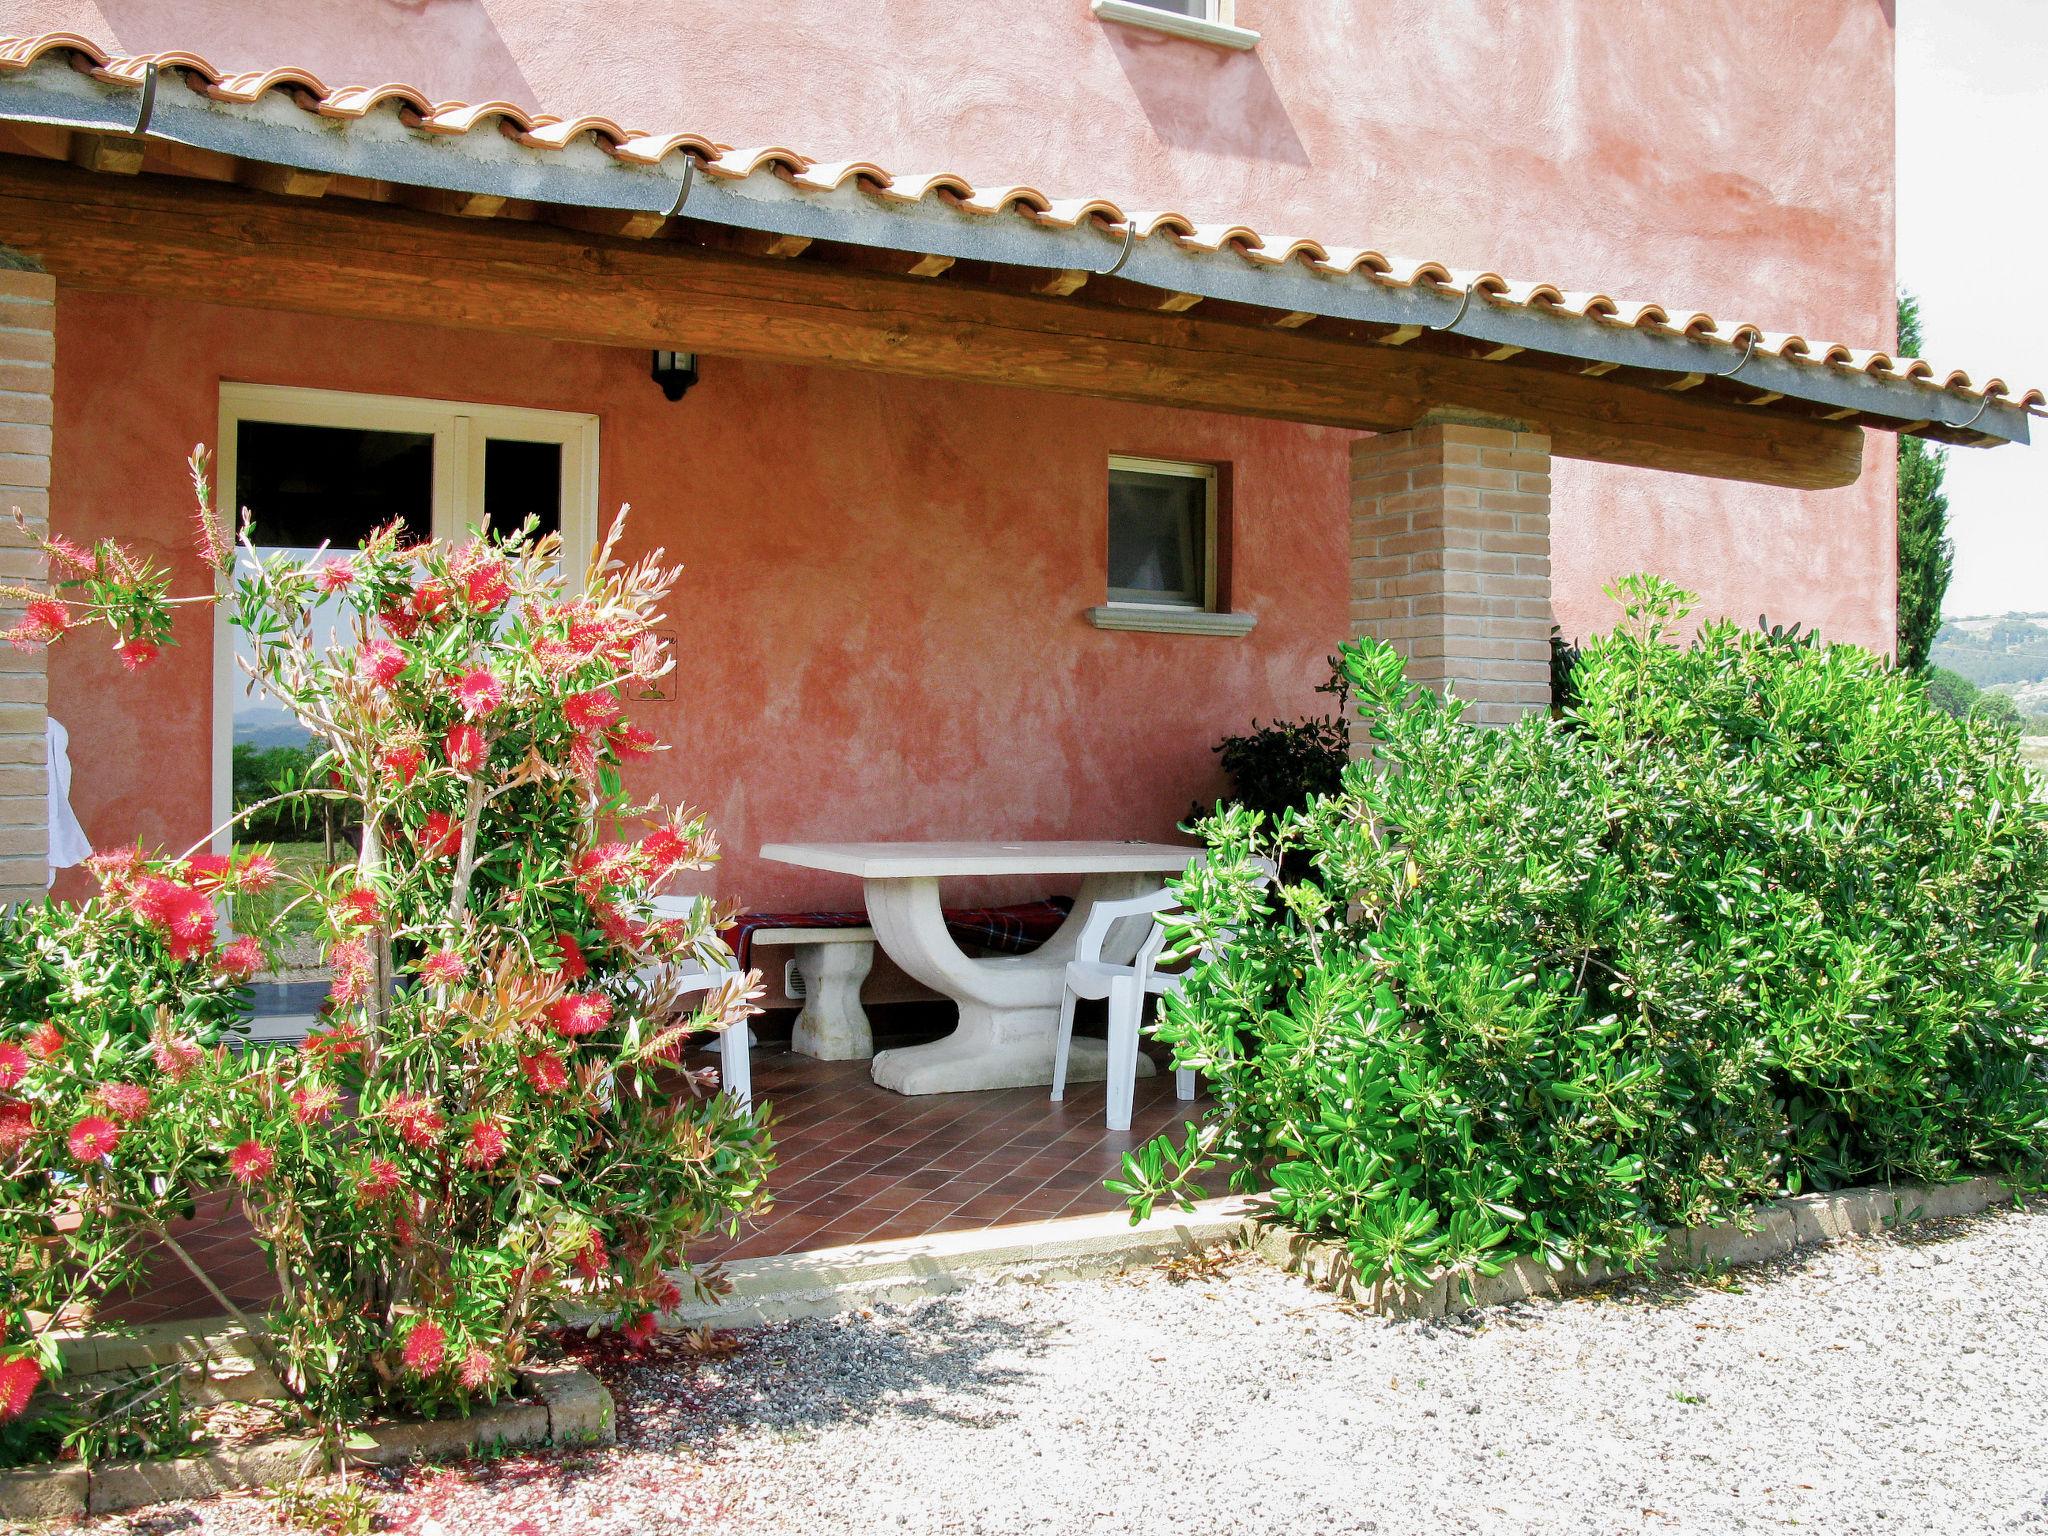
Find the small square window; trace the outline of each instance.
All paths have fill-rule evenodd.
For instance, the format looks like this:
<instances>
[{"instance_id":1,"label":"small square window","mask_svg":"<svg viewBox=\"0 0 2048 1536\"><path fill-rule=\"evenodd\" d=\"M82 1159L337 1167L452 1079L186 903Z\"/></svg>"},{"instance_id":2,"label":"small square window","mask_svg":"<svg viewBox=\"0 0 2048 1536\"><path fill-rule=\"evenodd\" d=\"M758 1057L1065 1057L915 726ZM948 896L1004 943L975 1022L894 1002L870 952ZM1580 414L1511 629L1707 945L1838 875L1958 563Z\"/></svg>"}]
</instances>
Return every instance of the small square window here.
<instances>
[{"instance_id":1,"label":"small square window","mask_svg":"<svg viewBox=\"0 0 2048 1536\"><path fill-rule=\"evenodd\" d=\"M1134 3L1156 10L1200 20L1219 20L1220 0L1134 0Z\"/></svg>"},{"instance_id":2,"label":"small square window","mask_svg":"<svg viewBox=\"0 0 2048 1536\"><path fill-rule=\"evenodd\" d=\"M1121 457L1109 461L1108 594L1109 601L1198 610L1214 609L1217 590L1217 473L1213 466Z\"/></svg>"},{"instance_id":3,"label":"small square window","mask_svg":"<svg viewBox=\"0 0 2048 1536\"><path fill-rule=\"evenodd\" d=\"M1236 24L1235 0L1091 0L1091 13L1100 20L1238 50L1254 49L1260 40L1258 32Z\"/></svg>"}]
</instances>

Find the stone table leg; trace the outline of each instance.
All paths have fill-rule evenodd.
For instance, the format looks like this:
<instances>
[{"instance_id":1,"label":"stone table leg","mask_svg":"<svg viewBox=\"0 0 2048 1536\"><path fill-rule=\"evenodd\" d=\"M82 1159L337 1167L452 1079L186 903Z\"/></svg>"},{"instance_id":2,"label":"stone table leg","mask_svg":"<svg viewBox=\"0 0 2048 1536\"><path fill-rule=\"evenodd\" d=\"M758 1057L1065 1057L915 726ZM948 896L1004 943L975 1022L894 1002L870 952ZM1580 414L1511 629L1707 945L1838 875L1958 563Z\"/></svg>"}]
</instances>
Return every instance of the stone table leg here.
<instances>
[{"instance_id":1,"label":"stone table leg","mask_svg":"<svg viewBox=\"0 0 2048 1536\"><path fill-rule=\"evenodd\" d=\"M860 989L872 965L875 945L871 942L833 942L795 946L795 963L804 983L805 1003L793 1029L791 1050L821 1060L869 1059L874 1053L871 1025L860 1001Z\"/></svg>"}]
</instances>

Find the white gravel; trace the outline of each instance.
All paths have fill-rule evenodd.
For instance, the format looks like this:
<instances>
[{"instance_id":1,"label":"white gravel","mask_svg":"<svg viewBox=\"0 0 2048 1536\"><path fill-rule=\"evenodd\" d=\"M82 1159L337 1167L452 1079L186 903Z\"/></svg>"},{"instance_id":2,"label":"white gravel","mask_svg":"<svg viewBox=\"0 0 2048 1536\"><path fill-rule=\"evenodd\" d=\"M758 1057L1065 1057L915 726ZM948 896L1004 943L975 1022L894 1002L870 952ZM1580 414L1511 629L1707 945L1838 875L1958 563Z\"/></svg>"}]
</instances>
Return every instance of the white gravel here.
<instances>
[{"instance_id":1,"label":"white gravel","mask_svg":"<svg viewBox=\"0 0 2048 1536\"><path fill-rule=\"evenodd\" d=\"M388 1524L402 1531L551 1533L1186 1532L1965 1532L2048 1529L2048 1203L1813 1252L1771 1268L1563 1302L1526 1303L1446 1323L1385 1323L1249 1260L1179 1284L1159 1273L1055 1284L990 1283L916 1306L763 1330L724 1359L698 1360L671 1346L612 1375L625 1422L619 1450L407 1477L384 1498ZM135 1530L248 1530L263 1522L247 1499L155 1512Z\"/></svg>"}]
</instances>

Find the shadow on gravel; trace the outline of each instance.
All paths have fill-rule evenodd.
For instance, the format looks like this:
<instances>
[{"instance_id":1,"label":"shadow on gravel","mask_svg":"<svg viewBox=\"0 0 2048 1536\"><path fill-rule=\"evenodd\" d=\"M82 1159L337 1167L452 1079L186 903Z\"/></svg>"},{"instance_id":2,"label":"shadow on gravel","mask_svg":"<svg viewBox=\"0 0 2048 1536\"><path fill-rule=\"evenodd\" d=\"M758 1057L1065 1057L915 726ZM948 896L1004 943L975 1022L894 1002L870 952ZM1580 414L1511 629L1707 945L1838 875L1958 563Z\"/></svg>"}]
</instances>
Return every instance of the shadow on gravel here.
<instances>
[{"instance_id":1,"label":"shadow on gravel","mask_svg":"<svg viewBox=\"0 0 2048 1536\"><path fill-rule=\"evenodd\" d=\"M1973 1215L1937 1218L1894 1227L1878 1234L1807 1246L1781 1257L1743 1265L1706 1264L1697 1268L1615 1279L1603 1285L1557 1297L1516 1301L1414 1323L1424 1335L1470 1336L1499 1327L1520 1328L1539 1326L1549 1313L1560 1306L1609 1306L1621 1309L1677 1307L1710 1292L1740 1295L1800 1274L1819 1260L1849 1245L1874 1256L1892 1248L1920 1248L1949 1243L1980 1234L2025 1211L2048 1211L2048 1198L2036 1196L2022 1206L2002 1205Z\"/></svg>"},{"instance_id":2,"label":"shadow on gravel","mask_svg":"<svg viewBox=\"0 0 2048 1536\"><path fill-rule=\"evenodd\" d=\"M803 1320L730 1336L738 1347L716 1360L660 1351L603 1370L618 1410L620 1444L642 1450L684 1445L704 1452L743 1432L759 1430L797 1440L831 1427L880 1419L933 1420L974 1427L992 1427L1015 1417L1006 1405L1011 1387L1032 1381L1040 1373L1019 1366L1016 1358L1045 1355L1053 1328L1016 1319L965 1315L952 1298L940 1297L908 1310Z\"/></svg>"}]
</instances>

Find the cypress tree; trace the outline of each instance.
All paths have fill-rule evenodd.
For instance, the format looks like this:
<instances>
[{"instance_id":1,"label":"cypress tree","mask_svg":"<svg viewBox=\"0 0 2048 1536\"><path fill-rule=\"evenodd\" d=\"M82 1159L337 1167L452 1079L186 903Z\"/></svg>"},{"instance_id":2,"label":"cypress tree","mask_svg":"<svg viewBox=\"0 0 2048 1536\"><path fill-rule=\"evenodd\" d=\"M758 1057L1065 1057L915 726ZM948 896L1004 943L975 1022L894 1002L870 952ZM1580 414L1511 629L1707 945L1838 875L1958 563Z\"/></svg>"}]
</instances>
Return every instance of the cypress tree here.
<instances>
[{"instance_id":1,"label":"cypress tree","mask_svg":"<svg viewBox=\"0 0 2048 1536\"><path fill-rule=\"evenodd\" d=\"M1946 531L1948 503L1943 488L1946 450L1922 438L1900 435L1897 445L1897 660L1902 669L1925 671L1942 618L1942 607L1953 569L1953 544ZM1898 354L1917 358L1922 342L1918 299L1902 290L1898 304Z\"/></svg>"}]
</instances>

